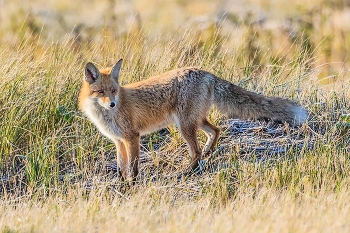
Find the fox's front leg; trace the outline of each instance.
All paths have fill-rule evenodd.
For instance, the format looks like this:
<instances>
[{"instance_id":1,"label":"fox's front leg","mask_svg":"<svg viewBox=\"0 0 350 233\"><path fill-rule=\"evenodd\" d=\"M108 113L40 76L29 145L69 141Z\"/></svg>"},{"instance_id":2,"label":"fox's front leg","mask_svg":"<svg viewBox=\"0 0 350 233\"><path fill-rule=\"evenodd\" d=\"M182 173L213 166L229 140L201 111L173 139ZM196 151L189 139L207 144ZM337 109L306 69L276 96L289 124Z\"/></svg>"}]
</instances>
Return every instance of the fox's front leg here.
<instances>
[{"instance_id":1,"label":"fox's front leg","mask_svg":"<svg viewBox=\"0 0 350 233\"><path fill-rule=\"evenodd\" d=\"M119 172L124 179L127 179L128 161L128 157L127 152L125 146L123 142L119 140L117 140L115 141L117 152L117 163L119 170Z\"/></svg>"},{"instance_id":2,"label":"fox's front leg","mask_svg":"<svg viewBox=\"0 0 350 233\"><path fill-rule=\"evenodd\" d=\"M128 163L128 165L131 170L131 176L134 182L139 172L139 167L138 169L139 164L140 146L140 138L139 134L134 134L134 135L127 137L124 139L124 143L128 158L129 165Z\"/></svg>"}]
</instances>

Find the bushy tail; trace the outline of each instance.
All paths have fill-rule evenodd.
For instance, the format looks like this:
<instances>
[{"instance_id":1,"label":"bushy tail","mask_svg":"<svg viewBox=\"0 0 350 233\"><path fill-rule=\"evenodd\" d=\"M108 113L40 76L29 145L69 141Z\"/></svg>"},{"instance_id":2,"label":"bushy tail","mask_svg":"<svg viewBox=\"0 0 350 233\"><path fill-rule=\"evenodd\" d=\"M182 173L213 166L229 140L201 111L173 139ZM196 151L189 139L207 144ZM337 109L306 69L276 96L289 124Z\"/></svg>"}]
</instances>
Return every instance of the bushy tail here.
<instances>
[{"instance_id":1,"label":"bushy tail","mask_svg":"<svg viewBox=\"0 0 350 233\"><path fill-rule=\"evenodd\" d=\"M214 105L223 113L232 118L236 118L248 120L270 120L280 122L287 122L292 125L300 125L307 119L308 115L307 111L290 100L273 97L266 97L262 95L247 91L242 88L220 78L215 78L214 101Z\"/></svg>"}]
</instances>

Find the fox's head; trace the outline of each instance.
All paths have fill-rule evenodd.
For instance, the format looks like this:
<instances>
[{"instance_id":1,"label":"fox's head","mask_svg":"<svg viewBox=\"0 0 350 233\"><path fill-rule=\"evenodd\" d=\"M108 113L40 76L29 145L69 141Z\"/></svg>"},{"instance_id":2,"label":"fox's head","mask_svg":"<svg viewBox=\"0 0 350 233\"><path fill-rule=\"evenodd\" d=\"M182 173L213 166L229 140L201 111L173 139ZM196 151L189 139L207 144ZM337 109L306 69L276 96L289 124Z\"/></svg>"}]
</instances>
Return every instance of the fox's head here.
<instances>
[{"instance_id":1,"label":"fox's head","mask_svg":"<svg viewBox=\"0 0 350 233\"><path fill-rule=\"evenodd\" d=\"M96 100L101 106L109 110L113 109L117 105L119 89L120 89L118 81L120 71L122 63L122 59L120 59L114 66L112 69L107 69L99 70L95 65L90 62L86 63L84 81L89 87L88 89L90 93L88 93L89 97Z\"/></svg>"}]
</instances>

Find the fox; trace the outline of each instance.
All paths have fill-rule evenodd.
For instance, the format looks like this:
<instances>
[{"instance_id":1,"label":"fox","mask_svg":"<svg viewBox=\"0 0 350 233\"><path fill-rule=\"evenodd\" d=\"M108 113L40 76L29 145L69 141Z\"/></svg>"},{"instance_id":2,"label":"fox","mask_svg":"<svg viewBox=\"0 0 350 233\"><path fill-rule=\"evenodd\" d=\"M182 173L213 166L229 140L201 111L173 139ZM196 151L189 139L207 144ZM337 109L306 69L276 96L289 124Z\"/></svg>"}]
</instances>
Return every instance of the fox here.
<instances>
[{"instance_id":1,"label":"fox","mask_svg":"<svg viewBox=\"0 0 350 233\"><path fill-rule=\"evenodd\" d=\"M98 69L92 62L88 62L85 67L82 85L79 97L79 108L96 126L100 132L115 144L118 170L122 178L135 180L139 173L140 141L141 136L172 125L176 125L181 135L187 143L191 160L188 168L193 171L198 168L202 157L212 152L218 141L220 133L220 129L209 122L207 115L211 107L215 106L221 113L231 118L238 118L244 120L268 120L287 123L294 126L300 126L308 117L307 110L291 100L277 97L269 97L246 90L209 72L193 67L180 68L137 82L125 85L120 85L119 78L123 60L121 58L113 67ZM207 138L202 150L197 139L197 130L203 130Z\"/></svg>"}]
</instances>

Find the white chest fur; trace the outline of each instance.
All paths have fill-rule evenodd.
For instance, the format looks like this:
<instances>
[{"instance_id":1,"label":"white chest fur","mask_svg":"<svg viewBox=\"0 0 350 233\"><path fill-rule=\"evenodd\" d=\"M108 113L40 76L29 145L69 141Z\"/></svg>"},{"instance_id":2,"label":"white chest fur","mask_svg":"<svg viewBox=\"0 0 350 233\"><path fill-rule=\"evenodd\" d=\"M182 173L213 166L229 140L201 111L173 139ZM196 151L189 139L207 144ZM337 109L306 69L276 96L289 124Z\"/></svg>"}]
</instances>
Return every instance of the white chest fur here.
<instances>
[{"instance_id":1,"label":"white chest fur","mask_svg":"<svg viewBox=\"0 0 350 233\"><path fill-rule=\"evenodd\" d=\"M90 120L94 123L101 133L113 141L117 140L116 139L121 137L121 133L120 130L115 121L115 111L117 110L109 110L105 109L92 99L87 99L85 102L84 111Z\"/></svg>"}]
</instances>

